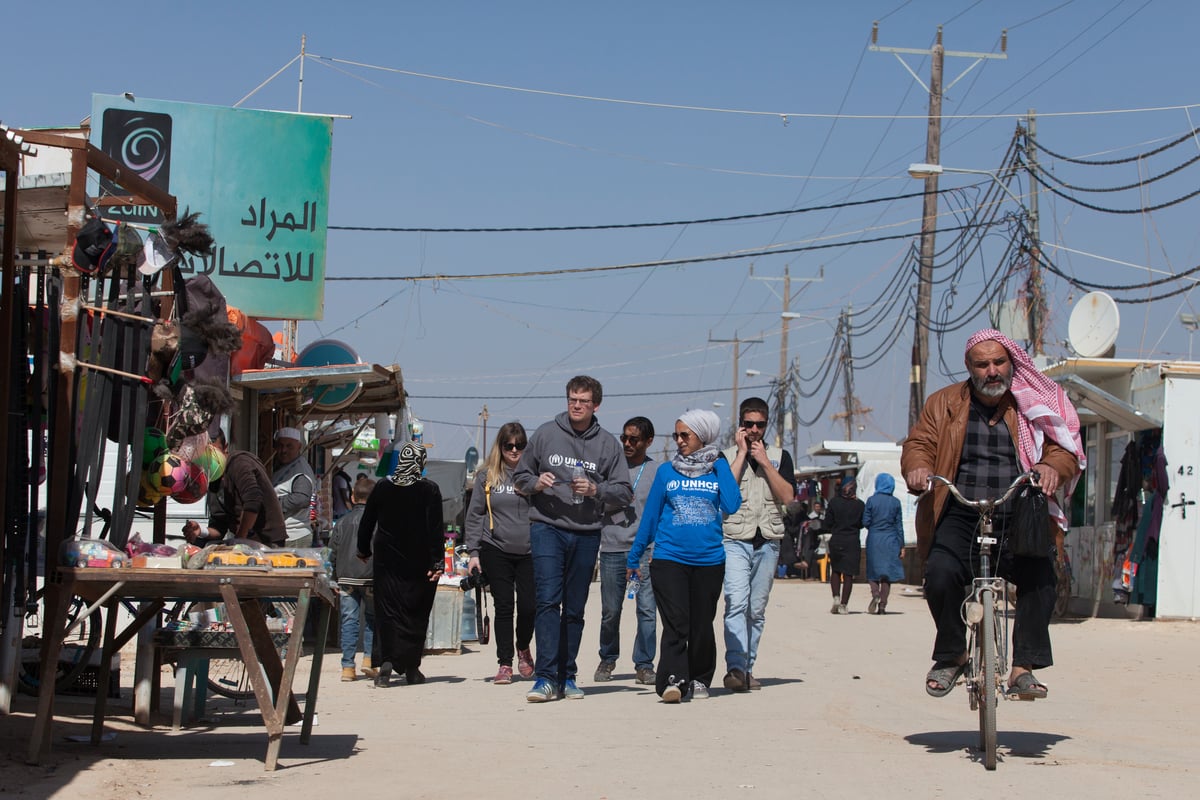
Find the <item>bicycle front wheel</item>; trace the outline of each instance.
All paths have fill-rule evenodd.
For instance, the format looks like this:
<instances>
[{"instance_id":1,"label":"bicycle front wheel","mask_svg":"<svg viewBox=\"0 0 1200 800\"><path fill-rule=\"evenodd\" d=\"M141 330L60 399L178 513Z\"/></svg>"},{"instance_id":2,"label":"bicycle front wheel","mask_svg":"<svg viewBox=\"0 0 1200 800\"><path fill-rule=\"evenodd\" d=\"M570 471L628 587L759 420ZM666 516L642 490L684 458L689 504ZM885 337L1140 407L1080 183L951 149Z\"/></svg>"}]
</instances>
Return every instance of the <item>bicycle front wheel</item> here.
<instances>
[{"instance_id":1,"label":"bicycle front wheel","mask_svg":"<svg viewBox=\"0 0 1200 800\"><path fill-rule=\"evenodd\" d=\"M212 693L239 701L255 699L255 695L247 673L245 664L239 658L214 658L209 661L207 687Z\"/></svg>"},{"instance_id":2,"label":"bicycle front wheel","mask_svg":"<svg viewBox=\"0 0 1200 800\"><path fill-rule=\"evenodd\" d=\"M979 682L976 686L980 729L980 748L983 752L985 768L990 771L996 769L996 754L997 744L996 717L998 701L998 662L996 632L997 626L995 600L992 589L985 589L980 592L980 600L984 610L980 633L975 640L978 648Z\"/></svg>"}]
</instances>

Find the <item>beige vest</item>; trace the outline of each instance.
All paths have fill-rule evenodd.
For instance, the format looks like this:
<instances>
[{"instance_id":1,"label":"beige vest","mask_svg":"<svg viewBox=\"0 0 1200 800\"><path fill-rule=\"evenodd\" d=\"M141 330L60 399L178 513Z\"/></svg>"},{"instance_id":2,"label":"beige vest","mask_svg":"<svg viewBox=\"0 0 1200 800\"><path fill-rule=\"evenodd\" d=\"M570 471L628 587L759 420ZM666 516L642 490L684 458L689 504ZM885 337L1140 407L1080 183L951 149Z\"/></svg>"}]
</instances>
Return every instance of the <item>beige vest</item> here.
<instances>
[{"instance_id":1,"label":"beige vest","mask_svg":"<svg viewBox=\"0 0 1200 800\"><path fill-rule=\"evenodd\" d=\"M740 483L742 502L740 509L725 519L722 532L726 538L738 540L751 540L759 530L766 539L781 539L784 532L784 505L776 501L765 477L757 475L747 462ZM776 466L781 459L782 449L767 446L767 456ZM725 458L732 464L738 453L735 446L724 451Z\"/></svg>"}]
</instances>

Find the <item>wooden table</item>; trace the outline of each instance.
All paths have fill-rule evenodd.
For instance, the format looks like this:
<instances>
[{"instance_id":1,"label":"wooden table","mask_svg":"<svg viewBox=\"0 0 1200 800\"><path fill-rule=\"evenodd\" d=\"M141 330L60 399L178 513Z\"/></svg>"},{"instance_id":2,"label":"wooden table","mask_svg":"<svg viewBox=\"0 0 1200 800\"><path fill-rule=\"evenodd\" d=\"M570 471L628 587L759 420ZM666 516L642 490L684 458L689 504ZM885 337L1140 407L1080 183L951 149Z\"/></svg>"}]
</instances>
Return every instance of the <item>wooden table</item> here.
<instances>
[{"instance_id":1,"label":"wooden table","mask_svg":"<svg viewBox=\"0 0 1200 800\"><path fill-rule=\"evenodd\" d=\"M305 570L268 571L234 568L193 570L183 569L112 569L59 567L49 581L48 591L58 591L56 617L46 625L50 651L41 666L41 687L53 687L59 652L66 633L69 598L76 594L94 606L107 607L104 638L91 735L92 744L100 743L106 709L112 656L148 623L156 618L168 601L224 602L268 735L265 768L272 771L276 767L285 725L303 719L300 742L307 745L311 735L328 623L334 596L324 576ZM317 638L303 716L293 696L292 684L301 651L301 638L313 597L320 602ZM285 662L280 659L259 602L262 598L295 601L297 606ZM40 691L28 762L35 764L49 751L52 738L55 692ZM122 600L143 601L142 609L122 632L116 632L117 607Z\"/></svg>"}]
</instances>

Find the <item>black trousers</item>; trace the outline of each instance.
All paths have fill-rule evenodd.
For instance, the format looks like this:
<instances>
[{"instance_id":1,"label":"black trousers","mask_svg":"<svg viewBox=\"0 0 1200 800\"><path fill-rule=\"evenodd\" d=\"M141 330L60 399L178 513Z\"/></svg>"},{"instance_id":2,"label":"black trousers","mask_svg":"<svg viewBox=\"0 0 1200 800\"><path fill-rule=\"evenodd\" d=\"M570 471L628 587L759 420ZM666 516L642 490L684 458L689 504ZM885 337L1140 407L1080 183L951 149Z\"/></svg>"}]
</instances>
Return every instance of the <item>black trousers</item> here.
<instances>
[{"instance_id":1,"label":"black trousers","mask_svg":"<svg viewBox=\"0 0 1200 800\"><path fill-rule=\"evenodd\" d=\"M963 507L951 499L949 508L937 526L925 571L925 597L937 629L933 653L934 661L955 661L966 651L966 632L960 609L978 566L979 546L975 539L980 516L974 510ZM993 573L1017 585L1017 603L1013 626L1011 664L1030 666L1034 669L1049 667L1053 663L1049 627L1056 598L1057 578L1050 557L1016 557L1003 548L997 561L993 560ZM997 513L994 518L994 531L1001 540L1008 521L1007 514Z\"/></svg>"},{"instance_id":2,"label":"black trousers","mask_svg":"<svg viewBox=\"0 0 1200 800\"><path fill-rule=\"evenodd\" d=\"M481 543L479 555L481 566L488 579L495 608L495 624L493 631L496 647L498 664L512 666L515 650L527 650L534 635L534 622L536 610L532 556L528 554L518 555L507 553L487 543ZM514 615L516 641L514 650Z\"/></svg>"},{"instance_id":3,"label":"black trousers","mask_svg":"<svg viewBox=\"0 0 1200 800\"><path fill-rule=\"evenodd\" d=\"M685 697L690 693L690 683L694 680L711 687L717 664L716 640L713 627L724 578L724 565L694 566L654 557L650 566L655 598L662 625L656 681L656 691L660 696L671 681L684 682L681 688Z\"/></svg>"}]
</instances>

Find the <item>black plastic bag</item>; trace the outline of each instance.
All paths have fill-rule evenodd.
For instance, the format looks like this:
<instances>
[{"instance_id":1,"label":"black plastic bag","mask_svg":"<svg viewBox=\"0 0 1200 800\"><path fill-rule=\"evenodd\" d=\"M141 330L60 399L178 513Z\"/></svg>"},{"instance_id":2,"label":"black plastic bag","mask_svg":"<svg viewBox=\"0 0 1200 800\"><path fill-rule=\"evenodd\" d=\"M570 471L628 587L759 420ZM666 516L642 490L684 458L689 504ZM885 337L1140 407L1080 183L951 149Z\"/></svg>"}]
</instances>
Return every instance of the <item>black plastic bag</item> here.
<instances>
[{"instance_id":1,"label":"black plastic bag","mask_svg":"<svg viewBox=\"0 0 1200 800\"><path fill-rule=\"evenodd\" d=\"M1054 544L1047 498L1040 488L1026 485L1022 488L1013 501L1013 509L1008 536L1008 549L1015 556L1040 557L1048 557Z\"/></svg>"}]
</instances>

